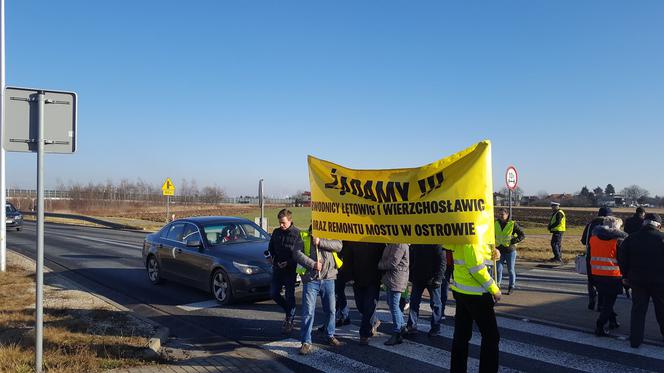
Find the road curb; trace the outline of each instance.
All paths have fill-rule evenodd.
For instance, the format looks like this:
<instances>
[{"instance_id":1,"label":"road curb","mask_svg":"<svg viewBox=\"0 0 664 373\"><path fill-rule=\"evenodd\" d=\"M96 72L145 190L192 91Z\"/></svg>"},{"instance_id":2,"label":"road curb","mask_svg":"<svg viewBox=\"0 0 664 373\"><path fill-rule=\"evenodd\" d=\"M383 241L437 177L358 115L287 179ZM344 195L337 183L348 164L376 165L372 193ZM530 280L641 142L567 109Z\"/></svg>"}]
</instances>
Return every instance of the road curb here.
<instances>
[{"instance_id":1,"label":"road curb","mask_svg":"<svg viewBox=\"0 0 664 373\"><path fill-rule=\"evenodd\" d=\"M167 342L170 335L170 332L169 328L163 326L159 326L155 332L152 338L150 338L148 343L148 347L146 351L146 357L154 359L160 357L161 353L162 346Z\"/></svg>"},{"instance_id":2,"label":"road curb","mask_svg":"<svg viewBox=\"0 0 664 373\"><path fill-rule=\"evenodd\" d=\"M155 330L152 337L149 338L145 353L146 358L157 359L160 355L162 346L167 342L170 335L170 329L148 318L143 316L124 306L108 298L94 292L88 287L82 284L64 276L54 271L45 265L44 267L44 271L55 275L66 281L76 284L79 288L78 290L84 291L90 295L110 305L114 308L120 311L125 312L131 317L141 321L152 326ZM14 254L34 263L36 262L31 258L8 247Z\"/></svg>"}]
</instances>

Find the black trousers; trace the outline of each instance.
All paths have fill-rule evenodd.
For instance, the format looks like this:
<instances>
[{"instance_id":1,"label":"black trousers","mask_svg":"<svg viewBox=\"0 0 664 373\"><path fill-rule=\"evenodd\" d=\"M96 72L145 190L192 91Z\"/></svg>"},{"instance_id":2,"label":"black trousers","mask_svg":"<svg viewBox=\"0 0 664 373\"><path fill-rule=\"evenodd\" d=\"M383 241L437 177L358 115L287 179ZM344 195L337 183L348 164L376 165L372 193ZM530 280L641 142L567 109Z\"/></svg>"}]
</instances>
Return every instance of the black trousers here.
<instances>
[{"instance_id":1,"label":"black trousers","mask_svg":"<svg viewBox=\"0 0 664 373\"><path fill-rule=\"evenodd\" d=\"M459 373L467 371L468 344L472 336L473 320L477 323L482 338L480 356L479 372L497 372L499 365L499 333L495 314L493 297L488 293L481 295L468 295L453 291L453 295L456 301L455 327L451 355L450 372Z\"/></svg>"},{"instance_id":2,"label":"black trousers","mask_svg":"<svg viewBox=\"0 0 664 373\"><path fill-rule=\"evenodd\" d=\"M616 322L616 315L614 311L614 307L618 294L622 293L622 283L621 278L616 277L598 276L593 276L593 281L597 288L599 295L599 299L600 315L595 326L598 328L603 328L608 321Z\"/></svg>"},{"instance_id":3,"label":"black trousers","mask_svg":"<svg viewBox=\"0 0 664 373\"><path fill-rule=\"evenodd\" d=\"M656 318L659 325L662 336L664 336L664 286L653 284L632 284L632 305L631 314L630 337L630 343L632 347L637 347L643 342L644 336L645 319L651 297L654 304Z\"/></svg>"},{"instance_id":4,"label":"black trousers","mask_svg":"<svg viewBox=\"0 0 664 373\"><path fill-rule=\"evenodd\" d=\"M380 291L380 285L370 286L360 286L354 283L353 287L356 306L362 317L360 329L359 333L361 337L371 337L371 329L376 319L375 312L376 306L378 302Z\"/></svg>"},{"instance_id":5,"label":"black trousers","mask_svg":"<svg viewBox=\"0 0 664 373\"><path fill-rule=\"evenodd\" d=\"M562 259L562 244L563 232L561 232L555 231L557 232L552 232L551 243L552 250L554 258L554 259L558 260Z\"/></svg>"}]
</instances>

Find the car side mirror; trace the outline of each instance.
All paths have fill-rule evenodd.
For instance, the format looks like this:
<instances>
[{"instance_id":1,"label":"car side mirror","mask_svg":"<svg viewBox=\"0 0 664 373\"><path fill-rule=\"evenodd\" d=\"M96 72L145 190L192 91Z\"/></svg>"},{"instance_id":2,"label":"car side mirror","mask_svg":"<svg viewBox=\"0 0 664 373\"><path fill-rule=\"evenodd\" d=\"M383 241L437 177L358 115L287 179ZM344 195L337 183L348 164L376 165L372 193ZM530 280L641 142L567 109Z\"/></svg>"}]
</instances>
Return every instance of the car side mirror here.
<instances>
[{"instance_id":1,"label":"car side mirror","mask_svg":"<svg viewBox=\"0 0 664 373\"><path fill-rule=\"evenodd\" d=\"M197 248L202 248L202 242L199 240L190 240L186 242L186 246L188 247Z\"/></svg>"}]
</instances>

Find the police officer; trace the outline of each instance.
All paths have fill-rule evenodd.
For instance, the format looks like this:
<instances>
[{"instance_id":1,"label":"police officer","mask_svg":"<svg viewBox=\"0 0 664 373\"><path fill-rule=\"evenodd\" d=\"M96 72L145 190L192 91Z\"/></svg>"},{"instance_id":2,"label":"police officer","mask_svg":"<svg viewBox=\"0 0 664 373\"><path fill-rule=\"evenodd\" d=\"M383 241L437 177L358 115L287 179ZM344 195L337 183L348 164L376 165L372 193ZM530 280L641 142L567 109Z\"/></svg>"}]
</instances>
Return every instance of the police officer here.
<instances>
[{"instance_id":1,"label":"police officer","mask_svg":"<svg viewBox=\"0 0 664 373\"><path fill-rule=\"evenodd\" d=\"M453 280L451 287L456 303L455 327L452 347L450 372L467 372L468 344L472 336L473 321L476 322L482 336L479 372L497 372L499 364L499 334L494 309L494 304L501 299L501 291L490 275L486 266L500 256L498 250L493 250L487 245L451 245L445 247L453 251L454 265Z\"/></svg>"},{"instance_id":2,"label":"police officer","mask_svg":"<svg viewBox=\"0 0 664 373\"><path fill-rule=\"evenodd\" d=\"M548 230L552 233L551 244L553 256L549 261L563 263L562 254L562 243L563 235L566 230L566 219L564 211L560 207L560 203L551 201L550 205L553 212L548 225Z\"/></svg>"},{"instance_id":3,"label":"police officer","mask_svg":"<svg viewBox=\"0 0 664 373\"><path fill-rule=\"evenodd\" d=\"M655 310L656 318L659 324L661 334L664 335L664 235L661 231L662 220L659 215L650 213L646 215L642 228L628 237L619 248L618 253L619 266L624 277L622 282L632 287L632 301L630 335L630 343L633 348L639 347L643 340L644 336L645 318L650 298L652 298Z\"/></svg>"}]
</instances>

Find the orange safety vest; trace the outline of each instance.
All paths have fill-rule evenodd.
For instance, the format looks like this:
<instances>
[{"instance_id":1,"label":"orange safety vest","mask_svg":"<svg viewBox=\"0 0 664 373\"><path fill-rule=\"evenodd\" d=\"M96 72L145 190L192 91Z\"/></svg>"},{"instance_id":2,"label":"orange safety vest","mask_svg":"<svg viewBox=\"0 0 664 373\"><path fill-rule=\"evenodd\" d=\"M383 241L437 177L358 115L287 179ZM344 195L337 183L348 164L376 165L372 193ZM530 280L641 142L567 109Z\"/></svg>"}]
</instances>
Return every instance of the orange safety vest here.
<instances>
[{"instance_id":1,"label":"orange safety vest","mask_svg":"<svg viewBox=\"0 0 664 373\"><path fill-rule=\"evenodd\" d=\"M613 277L622 277L617 259L617 239L607 240L601 240L596 236L592 236L590 240L590 261L591 273L592 275Z\"/></svg>"}]
</instances>

